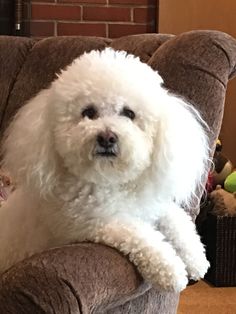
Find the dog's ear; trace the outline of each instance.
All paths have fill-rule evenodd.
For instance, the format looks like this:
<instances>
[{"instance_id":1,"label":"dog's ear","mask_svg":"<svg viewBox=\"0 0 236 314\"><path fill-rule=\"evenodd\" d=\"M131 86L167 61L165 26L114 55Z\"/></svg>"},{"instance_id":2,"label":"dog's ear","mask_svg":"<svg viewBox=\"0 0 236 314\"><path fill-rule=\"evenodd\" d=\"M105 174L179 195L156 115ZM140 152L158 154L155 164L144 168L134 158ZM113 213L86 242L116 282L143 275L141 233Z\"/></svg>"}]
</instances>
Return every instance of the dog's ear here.
<instances>
[{"instance_id":1,"label":"dog's ear","mask_svg":"<svg viewBox=\"0 0 236 314\"><path fill-rule=\"evenodd\" d=\"M162 101L162 107L155 140L155 144L152 163L151 175L156 183L160 195L167 199L175 200L179 204L192 205L200 195L199 192L203 191L203 186L209 167L209 158L208 139L205 130L207 126L198 113L193 107L187 104L181 99L175 96L165 92L158 102Z\"/></svg>"},{"instance_id":2,"label":"dog's ear","mask_svg":"<svg viewBox=\"0 0 236 314\"><path fill-rule=\"evenodd\" d=\"M50 125L51 120L47 110L48 90L44 90L27 103L26 105L19 110L6 132L3 143L3 157L2 166L11 176L16 183L20 185L28 185L31 190L35 187L41 194L46 194L52 191L56 183L57 178L56 177L57 161L53 147Z\"/></svg>"}]
</instances>

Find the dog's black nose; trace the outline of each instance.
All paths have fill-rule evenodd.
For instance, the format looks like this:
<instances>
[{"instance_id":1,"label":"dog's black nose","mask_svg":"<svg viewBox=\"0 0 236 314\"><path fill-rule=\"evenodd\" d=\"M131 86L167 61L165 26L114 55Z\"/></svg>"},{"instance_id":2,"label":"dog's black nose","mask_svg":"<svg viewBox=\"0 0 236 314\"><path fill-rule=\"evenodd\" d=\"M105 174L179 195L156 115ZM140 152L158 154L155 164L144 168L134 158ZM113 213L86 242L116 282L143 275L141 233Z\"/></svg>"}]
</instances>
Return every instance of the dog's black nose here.
<instances>
[{"instance_id":1,"label":"dog's black nose","mask_svg":"<svg viewBox=\"0 0 236 314\"><path fill-rule=\"evenodd\" d=\"M117 135L111 131L104 131L106 132L102 132L97 135L97 142L101 147L106 148L106 149L111 148L117 143L118 139Z\"/></svg>"}]
</instances>

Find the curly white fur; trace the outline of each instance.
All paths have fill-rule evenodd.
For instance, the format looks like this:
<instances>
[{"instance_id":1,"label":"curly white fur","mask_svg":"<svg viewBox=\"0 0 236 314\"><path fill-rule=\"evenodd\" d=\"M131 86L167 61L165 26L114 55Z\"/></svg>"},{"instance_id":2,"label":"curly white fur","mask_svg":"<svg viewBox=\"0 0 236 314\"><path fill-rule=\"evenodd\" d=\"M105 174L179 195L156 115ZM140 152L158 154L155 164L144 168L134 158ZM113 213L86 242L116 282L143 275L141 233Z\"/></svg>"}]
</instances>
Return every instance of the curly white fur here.
<instances>
[{"instance_id":1,"label":"curly white fur","mask_svg":"<svg viewBox=\"0 0 236 314\"><path fill-rule=\"evenodd\" d=\"M162 86L162 80L158 74L137 58L124 52L116 52L111 49L106 49L102 52L94 51L82 55L63 71L47 90L43 90L19 111L7 132L4 145L4 168L8 170L17 183L17 188L6 203L0 210L0 270L3 271L18 261L41 250L78 241L93 241L103 243L116 248L129 256L130 260L136 264L143 277L157 287L179 291L187 285L187 277L197 279L205 275L208 265L200 239L190 218L181 207L190 203L200 185L208 167L208 142L203 127L203 122L196 111L181 99L169 93ZM101 150L97 141L98 134L109 132L116 135L115 156L98 155ZM83 111L92 106L97 115L93 119L82 115ZM125 107L136 115L132 120L123 113Z\"/></svg>"}]
</instances>

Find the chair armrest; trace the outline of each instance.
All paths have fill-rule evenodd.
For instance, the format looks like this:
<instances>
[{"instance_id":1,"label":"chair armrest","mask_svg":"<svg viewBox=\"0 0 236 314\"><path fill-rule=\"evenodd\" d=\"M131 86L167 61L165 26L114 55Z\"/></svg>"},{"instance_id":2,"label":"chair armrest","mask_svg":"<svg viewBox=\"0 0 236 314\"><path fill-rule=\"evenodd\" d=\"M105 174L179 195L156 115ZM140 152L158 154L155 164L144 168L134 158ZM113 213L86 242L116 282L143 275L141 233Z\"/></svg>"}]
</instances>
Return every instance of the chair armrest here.
<instances>
[{"instance_id":1,"label":"chair armrest","mask_svg":"<svg viewBox=\"0 0 236 314\"><path fill-rule=\"evenodd\" d=\"M97 313L105 311L122 304L141 295L150 288L143 280L129 261L114 249L97 244L83 243L52 249L33 256L14 266L2 275L0 283L0 313L22 313L27 314L48 313Z\"/></svg>"}]
</instances>

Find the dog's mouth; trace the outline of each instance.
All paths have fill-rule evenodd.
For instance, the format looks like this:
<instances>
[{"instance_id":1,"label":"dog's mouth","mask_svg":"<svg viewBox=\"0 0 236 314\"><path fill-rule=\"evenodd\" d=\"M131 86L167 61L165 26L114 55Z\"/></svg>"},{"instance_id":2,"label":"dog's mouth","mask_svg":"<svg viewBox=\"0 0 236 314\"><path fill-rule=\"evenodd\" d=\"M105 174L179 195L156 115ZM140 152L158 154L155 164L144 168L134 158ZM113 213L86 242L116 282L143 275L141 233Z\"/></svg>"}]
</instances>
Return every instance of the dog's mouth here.
<instances>
[{"instance_id":1,"label":"dog's mouth","mask_svg":"<svg viewBox=\"0 0 236 314\"><path fill-rule=\"evenodd\" d=\"M97 157L109 158L113 158L117 157L118 153L118 150L117 149L113 147L114 148L108 148L96 147L94 154Z\"/></svg>"},{"instance_id":2,"label":"dog's mouth","mask_svg":"<svg viewBox=\"0 0 236 314\"><path fill-rule=\"evenodd\" d=\"M104 152L100 152L96 153L97 156L104 157L117 157L116 153L108 151Z\"/></svg>"}]
</instances>

